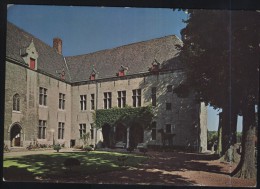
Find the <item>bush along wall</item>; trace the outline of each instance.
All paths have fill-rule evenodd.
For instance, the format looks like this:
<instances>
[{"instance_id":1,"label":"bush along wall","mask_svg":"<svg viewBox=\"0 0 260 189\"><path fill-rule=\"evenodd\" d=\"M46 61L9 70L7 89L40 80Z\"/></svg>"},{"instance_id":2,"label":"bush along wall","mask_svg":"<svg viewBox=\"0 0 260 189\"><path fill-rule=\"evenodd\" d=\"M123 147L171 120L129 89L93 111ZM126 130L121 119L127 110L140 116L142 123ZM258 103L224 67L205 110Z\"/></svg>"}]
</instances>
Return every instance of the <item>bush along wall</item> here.
<instances>
[{"instance_id":1,"label":"bush along wall","mask_svg":"<svg viewBox=\"0 0 260 189\"><path fill-rule=\"evenodd\" d=\"M135 124L142 125L144 129L149 129L154 115L153 111L152 106L140 107L136 107L136 108L126 106L128 107L120 108L104 109L96 110L93 114L93 119L95 120L95 124L96 128L102 128L103 125L108 124L112 126L114 126L118 123L122 123L128 127Z\"/></svg>"}]
</instances>

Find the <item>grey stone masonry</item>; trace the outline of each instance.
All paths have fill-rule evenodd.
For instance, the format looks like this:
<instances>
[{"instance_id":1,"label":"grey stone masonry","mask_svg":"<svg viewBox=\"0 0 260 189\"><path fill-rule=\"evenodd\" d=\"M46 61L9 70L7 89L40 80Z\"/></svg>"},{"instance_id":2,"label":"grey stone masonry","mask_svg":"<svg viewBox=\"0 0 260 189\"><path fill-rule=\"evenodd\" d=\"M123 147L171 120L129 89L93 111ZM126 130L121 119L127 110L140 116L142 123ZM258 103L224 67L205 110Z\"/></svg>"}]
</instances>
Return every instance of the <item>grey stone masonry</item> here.
<instances>
[{"instance_id":1,"label":"grey stone masonry","mask_svg":"<svg viewBox=\"0 0 260 189\"><path fill-rule=\"evenodd\" d=\"M155 116L153 122L155 127L150 130L143 130L140 143L145 143L151 145L162 145L162 138L158 130L162 129L167 132L176 134L173 140L174 145L185 148L189 145L198 151L205 151L207 147L207 108L204 104L200 104L195 101L195 96L192 91L186 98L179 97L172 91L185 80L185 69L178 58L178 51L175 45L182 45L182 41L174 35L137 43L84 55L65 57L61 54L62 48L61 39L56 39L54 48L47 45L35 37L8 22L7 34L5 94L4 143L9 146L20 146L25 147L31 144L42 144L51 145L56 142L67 147L84 144L80 135L85 132L91 133L91 137L88 143L94 145L104 140L101 128L95 128L93 114L97 110L106 108L107 95L111 100L111 107L119 107L120 94L125 94L125 104L129 106L138 105L145 106L152 105ZM128 128L126 132L128 146L133 132ZM136 91L140 92L140 103L136 96ZM90 77L94 70L97 77ZM125 68L123 72L119 74L120 68Z\"/></svg>"}]
</instances>

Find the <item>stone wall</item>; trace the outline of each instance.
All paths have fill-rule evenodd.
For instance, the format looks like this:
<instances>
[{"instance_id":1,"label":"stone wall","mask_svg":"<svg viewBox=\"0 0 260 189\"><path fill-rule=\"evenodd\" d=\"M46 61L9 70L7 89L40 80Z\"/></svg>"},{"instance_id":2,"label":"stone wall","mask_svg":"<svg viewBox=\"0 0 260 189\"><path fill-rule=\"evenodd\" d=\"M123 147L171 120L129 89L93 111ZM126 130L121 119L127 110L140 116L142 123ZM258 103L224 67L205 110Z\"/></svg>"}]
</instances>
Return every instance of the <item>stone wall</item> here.
<instances>
[{"instance_id":1,"label":"stone wall","mask_svg":"<svg viewBox=\"0 0 260 189\"><path fill-rule=\"evenodd\" d=\"M76 144L81 146L82 142L80 139L79 124L86 124L87 128L87 132L90 132L91 124L94 124L93 114L94 110L91 110L91 94L95 94L95 109L104 109L104 92L112 92L112 107L117 107L118 91L126 91L126 103L129 107L133 105L133 90L137 89L141 89L141 106L152 105L152 88L156 86L156 106L154 106L156 130L163 128L166 132L166 124L171 124L171 132L176 134L173 141L174 145L184 147L189 143L196 146L197 150L200 146L202 151L206 150L207 121L207 114L205 105L196 104L193 93L184 98L178 97L175 93L167 91L170 85L175 88L185 79L185 75L183 71L166 72L158 74L150 75L129 76L98 80L94 81L71 85L16 64L7 62L6 67L5 116L5 121L4 138L6 144L10 145L10 128L17 122L22 128L22 145L27 146L31 142L38 141L39 143L52 144L53 140L53 134L52 130L54 130L54 137L55 141L69 147L71 140L75 140ZM152 140L151 134L151 130L144 130L144 141L156 145L161 145L161 134L156 131L156 140ZM39 120L47 120L46 135L46 139L37 139ZM47 106L39 105L39 87L47 88ZM12 110L13 103L12 98L15 93L20 95L21 110L18 112ZM94 138L88 142L94 144L103 140L101 129L94 130ZM65 122L64 140L58 140L58 122ZM58 106L59 100L59 93L65 94L65 110L60 110ZM87 103L86 110L80 110L80 95L87 95ZM171 109L167 111L166 106L167 102L171 104Z\"/></svg>"},{"instance_id":2,"label":"stone wall","mask_svg":"<svg viewBox=\"0 0 260 189\"><path fill-rule=\"evenodd\" d=\"M151 105L151 95L152 87L156 87L157 104L154 108L155 116L154 120L156 123L157 130L161 128L166 129L166 124L171 124L171 129L173 133L177 133L174 139L174 145L181 146L185 146L188 139L190 143L197 143L197 150L200 141L199 134L200 133L199 126L200 122L199 117L200 105L196 103L192 94L185 98L180 98L175 94L171 92L167 92L167 86L170 85L174 88L178 86L181 81L185 78L183 71L177 71L175 72L168 72L157 75L148 75L137 77L122 77L106 80L98 80L95 82L88 82L72 87L72 99L73 103L72 110L72 138L76 140L78 144L80 143L79 138L79 123L87 123L87 132L89 132L90 124L93 123L93 111L90 110L90 95L95 93L96 100L96 104L97 109L104 109L104 92L112 92L112 107L117 107L118 91L126 91L126 104L131 107L133 103L132 96L132 90L141 88L142 92L141 104L144 106ZM152 140L151 135L151 130L146 130L144 133L144 142L149 142L150 144L161 145L161 137L160 133L156 132L156 140ZM87 111L81 111L80 109L80 95L87 95ZM93 143L103 139L100 131L96 141L90 141ZM166 103L171 103L171 110L166 110Z\"/></svg>"},{"instance_id":3,"label":"stone wall","mask_svg":"<svg viewBox=\"0 0 260 189\"><path fill-rule=\"evenodd\" d=\"M56 142L63 143L67 146L69 146L71 135L71 86L65 83L49 77L42 74L19 65L8 62L6 64L6 78L5 83L6 87L5 92L5 132L4 136L5 144L10 145L10 132L11 128L15 123L22 127L21 146L26 146L37 141L39 143L52 144L53 140L51 129L53 129ZM47 120L46 135L46 139L38 139L38 130L39 120ZM43 87L47 89L47 106L43 106L39 105L39 87ZM58 100L60 91L66 95L66 102L65 110L58 110ZM64 122L65 124L64 140L57 140L58 134L58 122ZM18 93L20 97L20 111L13 111L13 96Z\"/></svg>"}]
</instances>

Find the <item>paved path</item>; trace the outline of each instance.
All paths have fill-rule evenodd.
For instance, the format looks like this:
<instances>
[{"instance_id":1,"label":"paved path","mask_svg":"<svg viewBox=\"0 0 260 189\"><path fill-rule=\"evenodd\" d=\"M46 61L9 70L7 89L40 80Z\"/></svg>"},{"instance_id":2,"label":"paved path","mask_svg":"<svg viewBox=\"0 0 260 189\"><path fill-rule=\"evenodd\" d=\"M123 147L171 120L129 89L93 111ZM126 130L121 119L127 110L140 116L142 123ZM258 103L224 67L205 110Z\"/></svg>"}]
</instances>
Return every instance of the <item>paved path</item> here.
<instances>
[{"instance_id":1,"label":"paved path","mask_svg":"<svg viewBox=\"0 0 260 189\"><path fill-rule=\"evenodd\" d=\"M41 154L55 153L56 151L52 149L47 149L49 150L34 150L36 151L32 150L19 151L15 152L8 152L4 153L4 157L11 157L22 156L26 155ZM72 152L75 150L71 148L63 148L65 149L61 149L60 152Z\"/></svg>"}]
</instances>

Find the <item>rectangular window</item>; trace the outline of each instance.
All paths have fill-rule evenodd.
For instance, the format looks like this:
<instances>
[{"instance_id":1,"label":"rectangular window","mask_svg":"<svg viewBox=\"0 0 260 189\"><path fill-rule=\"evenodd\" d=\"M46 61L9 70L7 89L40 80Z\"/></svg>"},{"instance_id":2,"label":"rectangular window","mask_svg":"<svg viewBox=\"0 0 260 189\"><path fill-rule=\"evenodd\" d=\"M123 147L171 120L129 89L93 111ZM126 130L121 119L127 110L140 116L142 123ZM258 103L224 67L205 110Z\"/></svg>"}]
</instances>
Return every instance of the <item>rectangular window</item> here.
<instances>
[{"instance_id":1,"label":"rectangular window","mask_svg":"<svg viewBox=\"0 0 260 189\"><path fill-rule=\"evenodd\" d=\"M166 124L166 133L171 133L172 131L171 124Z\"/></svg>"},{"instance_id":2,"label":"rectangular window","mask_svg":"<svg viewBox=\"0 0 260 189\"><path fill-rule=\"evenodd\" d=\"M64 111L65 107L65 94L61 93L59 93L59 109L63 109Z\"/></svg>"},{"instance_id":3,"label":"rectangular window","mask_svg":"<svg viewBox=\"0 0 260 189\"><path fill-rule=\"evenodd\" d=\"M118 107L121 108L126 106L126 91L118 91Z\"/></svg>"},{"instance_id":4,"label":"rectangular window","mask_svg":"<svg viewBox=\"0 0 260 189\"><path fill-rule=\"evenodd\" d=\"M151 136L152 134L152 140L156 140L156 122L152 122L152 131Z\"/></svg>"},{"instance_id":5,"label":"rectangular window","mask_svg":"<svg viewBox=\"0 0 260 189\"><path fill-rule=\"evenodd\" d=\"M86 132L86 124L79 124L80 128L79 127L80 137L81 139L83 136Z\"/></svg>"},{"instance_id":6,"label":"rectangular window","mask_svg":"<svg viewBox=\"0 0 260 189\"><path fill-rule=\"evenodd\" d=\"M87 102L86 100L87 96L88 95L80 95L80 105L81 109L80 107L81 110L86 110Z\"/></svg>"},{"instance_id":7,"label":"rectangular window","mask_svg":"<svg viewBox=\"0 0 260 189\"><path fill-rule=\"evenodd\" d=\"M33 69L34 71L35 67L35 59L31 58L30 59L30 67L29 65L30 69Z\"/></svg>"},{"instance_id":8,"label":"rectangular window","mask_svg":"<svg viewBox=\"0 0 260 189\"><path fill-rule=\"evenodd\" d=\"M152 101L152 106L156 106L156 87L152 87L151 95Z\"/></svg>"},{"instance_id":9,"label":"rectangular window","mask_svg":"<svg viewBox=\"0 0 260 189\"><path fill-rule=\"evenodd\" d=\"M167 92L172 92L172 85L168 85L167 88Z\"/></svg>"},{"instance_id":10,"label":"rectangular window","mask_svg":"<svg viewBox=\"0 0 260 189\"><path fill-rule=\"evenodd\" d=\"M64 139L64 127L65 123L61 122L59 122L58 125L58 139Z\"/></svg>"},{"instance_id":11,"label":"rectangular window","mask_svg":"<svg viewBox=\"0 0 260 189\"><path fill-rule=\"evenodd\" d=\"M95 108L95 94L91 94L91 110L94 110Z\"/></svg>"},{"instance_id":12,"label":"rectangular window","mask_svg":"<svg viewBox=\"0 0 260 189\"><path fill-rule=\"evenodd\" d=\"M39 90L39 104L45 106L47 106L47 89L45 88L40 87Z\"/></svg>"},{"instance_id":13,"label":"rectangular window","mask_svg":"<svg viewBox=\"0 0 260 189\"><path fill-rule=\"evenodd\" d=\"M46 137L46 121L42 120L39 120L38 133L38 139L45 139Z\"/></svg>"},{"instance_id":14,"label":"rectangular window","mask_svg":"<svg viewBox=\"0 0 260 189\"><path fill-rule=\"evenodd\" d=\"M20 98L19 94L15 94L13 97L13 110L16 111L20 111Z\"/></svg>"},{"instance_id":15,"label":"rectangular window","mask_svg":"<svg viewBox=\"0 0 260 189\"><path fill-rule=\"evenodd\" d=\"M105 92L104 95L104 109L110 109L112 106L112 93L110 92Z\"/></svg>"},{"instance_id":16,"label":"rectangular window","mask_svg":"<svg viewBox=\"0 0 260 189\"><path fill-rule=\"evenodd\" d=\"M94 139L94 130L93 123L91 123L91 130L90 128L91 139Z\"/></svg>"},{"instance_id":17,"label":"rectangular window","mask_svg":"<svg viewBox=\"0 0 260 189\"><path fill-rule=\"evenodd\" d=\"M166 103L166 110L171 110L172 108L172 104L170 103Z\"/></svg>"},{"instance_id":18,"label":"rectangular window","mask_svg":"<svg viewBox=\"0 0 260 189\"><path fill-rule=\"evenodd\" d=\"M141 89L137 89L132 91L133 93L133 97L132 95L133 101L133 107L141 107Z\"/></svg>"}]
</instances>

